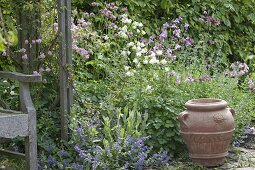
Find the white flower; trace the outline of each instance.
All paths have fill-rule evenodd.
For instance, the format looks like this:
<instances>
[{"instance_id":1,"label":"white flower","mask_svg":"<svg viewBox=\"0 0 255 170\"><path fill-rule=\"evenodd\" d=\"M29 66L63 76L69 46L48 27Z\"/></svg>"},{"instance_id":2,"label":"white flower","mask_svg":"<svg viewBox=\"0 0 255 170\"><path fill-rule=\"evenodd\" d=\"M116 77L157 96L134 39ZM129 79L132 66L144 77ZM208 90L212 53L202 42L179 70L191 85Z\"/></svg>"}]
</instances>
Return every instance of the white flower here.
<instances>
[{"instance_id":1,"label":"white flower","mask_svg":"<svg viewBox=\"0 0 255 170\"><path fill-rule=\"evenodd\" d=\"M143 30L141 31L142 35L145 35L147 33Z\"/></svg>"},{"instance_id":2,"label":"white flower","mask_svg":"<svg viewBox=\"0 0 255 170\"><path fill-rule=\"evenodd\" d=\"M97 55L98 59L103 59L103 57L102 53L100 53Z\"/></svg>"},{"instance_id":3,"label":"white flower","mask_svg":"<svg viewBox=\"0 0 255 170\"><path fill-rule=\"evenodd\" d=\"M145 47L145 45L143 42L141 43L140 44L141 47Z\"/></svg>"},{"instance_id":4,"label":"white flower","mask_svg":"<svg viewBox=\"0 0 255 170\"><path fill-rule=\"evenodd\" d=\"M161 64L165 65L166 63L167 65L167 61L168 60L165 59L161 60Z\"/></svg>"},{"instance_id":5,"label":"white flower","mask_svg":"<svg viewBox=\"0 0 255 170\"><path fill-rule=\"evenodd\" d=\"M124 66L125 71L128 71L130 67L128 66Z\"/></svg>"},{"instance_id":6,"label":"white flower","mask_svg":"<svg viewBox=\"0 0 255 170\"><path fill-rule=\"evenodd\" d=\"M154 57L148 62L153 65L154 64L158 64L159 62L159 60L158 60Z\"/></svg>"},{"instance_id":7,"label":"white flower","mask_svg":"<svg viewBox=\"0 0 255 170\"><path fill-rule=\"evenodd\" d=\"M133 24L132 28L135 29L138 27L134 25Z\"/></svg>"},{"instance_id":8,"label":"white flower","mask_svg":"<svg viewBox=\"0 0 255 170\"><path fill-rule=\"evenodd\" d=\"M169 67L165 67L165 71L167 72L171 70L170 69Z\"/></svg>"},{"instance_id":9,"label":"white flower","mask_svg":"<svg viewBox=\"0 0 255 170\"><path fill-rule=\"evenodd\" d=\"M127 32L127 25L126 25L122 27L121 30L121 31L126 32Z\"/></svg>"},{"instance_id":10,"label":"white flower","mask_svg":"<svg viewBox=\"0 0 255 170\"><path fill-rule=\"evenodd\" d=\"M149 59L149 56L144 56L144 60L145 58L146 60Z\"/></svg>"},{"instance_id":11,"label":"white flower","mask_svg":"<svg viewBox=\"0 0 255 170\"><path fill-rule=\"evenodd\" d=\"M136 50L139 51L141 51L142 50L140 46L137 46Z\"/></svg>"},{"instance_id":12,"label":"white flower","mask_svg":"<svg viewBox=\"0 0 255 170\"><path fill-rule=\"evenodd\" d=\"M133 76L134 76L134 72L132 70L127 72L126 71L126 76L130 77Z\"/></svg>"},{"instance_id":13,"label":"white flower","mask_svg":"<svg viewBox=\"0 0 255 170\"><path fill-rule=\"evenodd\" d=\"M148 91L152 90L152 86L148 85L147 86L145 90Z\"/></svg>"},{"instance_id":14,"label":"white flower","mask_svg":"<svg viewBox=\"0 0 255 170\"><path fill-rule=\"evenodd\" d=\"M163 54L163 51L161 50L157 50L156 53L159 57L160 56Z\"/></svg>"},{"instance_id":15,"label":"white flower","mask_svg":"<svg viewBox=\"0 0 255 170\"><path fill-rule=\"evenodd\" d=\"M134 21L133 24L135 26L139 26L139 23L136 21Z\"/></svg>"},{"instance_id":16,"label":"white flower","mask_svg":"<svg viewBox=\"0 0 255 170\"><path fill-rule=\"evenodd\" d=\"M134 46L134 42L129 42L127 45L127 47L131 47Z\"/></svg>"},{"instance_id":17,"label":"white flower","mask_svg":"<svg viewBox=\"0 0 255 170\"><path fill-rule=\"evenodd\" d=\"M153 52L151 52L150 56L153 58L155 58L156 54Z\"/></svg>"},{"instance_id":18,"label":"white flower","mask_svg":"<svg viewBox=\"0 0 255 170\"><path fill-rule=\"evenodd\" d=\"M143 62L143 64L148 64L148 60L146 58Z\"/></svg>"},{"instance_id":19,"label":"white flower","mask_svg":"<svg viewBox=\"0 0 255 170\"><path fill-rule=\"evenodd\" d=\"M137 52L136 55L137 57L141 57L142 53L141 52Z\"/></svg>"},{"instance_id":20,"label":"white flower","mask_svg":"<svg viewBox=\"0 0 255 170\"><path fill-rule=\"evenodd\" d=\"M11 90L10 95L15 95L15 93L16 92L12 91Z\"/></svg>"},{"instance_id":21,"label":"white flower","mask_svg":"<svg viewBox=\"0 0 255 170\"><path fill-rule=\"evenodd\" d=\"M143 27L143 24L141 22L137 25L140 27Z\"/></svg>"},{"instance_id":22,"label":"white flower","mask_svg":"<svg viewBox=\"0 0 255 170\"><path fill-rule=\"evenodd\" d=\"M137 50L137 48L138 47L134 46L133 45L132 50Z\"/></svg>"},{"instance_id":23,"label":"white flower","mask_svg":"<svg viewBox=\"0 0 255 170\"><path fill-rule=\"evenodd\" d=\"M122 32L119 32L120 37L124 38L128 38L128 35L124 32L120 31Z\"/></svg>"},{"instance_id":24,"label":"white flower","mask_svg":"<svg viewBox=\"0 0 255 170\"><path fill-rule=\"evenodd\" d=\"M124 23L131 24L132 23L132 19L124 18L122 18L122 22Z\"/></svg>"},{"instance_id":25,"label":"white flower","mask_svg":"<svg viewBox=\"0 0 255 170\"><path fill-rule=\"evenodd\" d=\"M128 19L128 22L126 23L131 24L132 23L132 19Z\"/></svg>"},{"instance_id":26,"label":"white flower","mask_svg":"<svg viewBox=\"0 0 255 170\"><path fill-rule=\"evenodd\" d=\"M136 64L139 62L137 58L136 58L132 61Z\"/></svg>"},{"instance_id":27,"label":"white flower","mask_svg":"<svg viewBox=\"0 0 255 170\"><path fill-rule=\"evenodd\" d=\"M148 51L147 48L143 48L141 52L142 53L146 53Z\"/></svg>"},{"instance_id":28,"label":"white flower","mask_svg":"<svg viewBox=\"0 0 255 170\"><path fill-rule=\"evenodd\" d=\"M127 55L127 51L122 51L121 54L122 56L126 57Z\"/></svg>"},{"instance_id":29,"label":"white flower","mask_svg":"<svg viewBox=\"0 0 255 170\"><path fill-rule=\"evenodd\" d=\"M159 78L158 74L156 72L153 76L155 80L158 80Z\"/></svg>"},{"instance_id":30,"label":"white flower","mask_svg":"<svg viewBox=\"0 0 255 170\"><path fill-rule=\"evenodd\" d=\"M127 55L130 55L132 53L129 51L127 51Z\"/></svg>"},{"instance_id":31,"label":"white flower","mask_svg":"<svg viewBox=\"0 0 255 170\"><path fill-rule=\"evenodd\" d=\"M138 28L137 31L137 33L140 33L141 32Z\"/></svg>"}]
</instances>

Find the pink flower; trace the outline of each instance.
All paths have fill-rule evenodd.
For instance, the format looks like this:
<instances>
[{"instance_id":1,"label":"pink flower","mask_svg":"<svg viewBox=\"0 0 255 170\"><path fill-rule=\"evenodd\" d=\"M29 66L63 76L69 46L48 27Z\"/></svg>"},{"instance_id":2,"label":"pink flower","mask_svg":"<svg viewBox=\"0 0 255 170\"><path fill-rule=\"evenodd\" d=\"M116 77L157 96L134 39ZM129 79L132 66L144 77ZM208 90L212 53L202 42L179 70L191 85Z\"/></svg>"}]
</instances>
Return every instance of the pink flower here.
<instances>
[{"instance_id":1,"label":"pink flower","mask_svg":"<svg viewBox=\"0 0 255 170\"><path fill-rule=\"evenodd\" d=\"M38 76L42 75L36 71L33 71L33 75Z\"/></svg>"},{"instance_id":2,"label":"pink flower","mask_svg":"<svg viewBox=\"0 0 255 170\"><path fill-rule=\"evenodd\" d=\"M44 59L46 57L44 53L41 53L39 57L40 59Z\"/></svg>"},{"instance_id":3,"label":"pink flower","mask_svg":"<svg viewBox=\"0 0 255 170\"><path fill-rule=\"evenodd\" d=\"M99 6L99 3L95 2L93 2L92 1L91 6L95 6L93 7L98 6Z\"/></svg>"},{"instance_id":4,"label":"pink flower","mask_svg":"<svg viewBox=\"0 0 255 170\"><path fill-rule=\"evenodd\" d=\"M18 51L21 53L25 53L26 51L26 49L24 48L22 48Z\"/></svg>"},{"instance_id":5,"label":"pink flower","mask_svg":"<svg viewBox=\"0 0 255 170\"><path fill-rule=\"evenodd\" d=\"M123 7L122 10L122 11L127 12L128 10L128 8L127 7Z\"/></svg>"},{"instance_id":6,"label":"pink flower","mask_svg":"<svg viewBox=\"0 0 255 170\"><path fill-rule=\"evenodd\" d=\"M25 60L29 59L28 58L27 54L23 54L25 55L22 55L22 59Z\"/></svg>"},{"instance_id":7,"label":"pink flower","mask_svg":"<svg viewBox=\"0 0 255 170\"><path fill-rule=\"evenodd\" d=\"M45 70L46 72L50 72L51 70L48 66Z\"/></svg>"},{"instance_id":8,"label":"pink flower","mask_svg":"<svg viewBox=\"0 0 255 170\"><path fill-rule=\"evenodd\" d=\"M52 52L50 51L48 51L48 55L51 56L52 56Z\"/></svg>"},{"instance_id":9,"label":"pink flower","mask_svg":"<svg viewBox=\"0 0 255 170\"><path fill-rule=\"evenodd\" d=\"M39 69L39 73L41 73L45 70L42 68L41 68Z\"/></svg>"},{"instance_id":10,"label":"pink flower","mask_svg":"<svg viewBox=\"0 0 255 170\"><path fill-rule=\"evenodd\" d=\"M2 54L2 56L7 56L7 54L5 50Z\"/></svg>"},{"instance_id":11,"label":"pink flower","mask_svg":"<svg viewBox=\"0 0 255 170\"><path fill-rule=\"evenodd\" d=\"M37 38L36 43L40 44L42 41L42 39L38 39Z\"/></svg>"}]
</instances>

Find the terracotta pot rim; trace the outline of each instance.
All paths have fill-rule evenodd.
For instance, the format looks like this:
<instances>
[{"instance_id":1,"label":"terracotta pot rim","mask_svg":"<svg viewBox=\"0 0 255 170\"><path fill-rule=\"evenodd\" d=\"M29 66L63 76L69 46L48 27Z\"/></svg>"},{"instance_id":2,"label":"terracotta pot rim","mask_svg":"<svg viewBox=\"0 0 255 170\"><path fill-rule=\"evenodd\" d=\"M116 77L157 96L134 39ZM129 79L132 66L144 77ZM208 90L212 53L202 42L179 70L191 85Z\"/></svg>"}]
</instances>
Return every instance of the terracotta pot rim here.
<instances>
[{"instance_id":1,"label":"terracotta pot rim","mask_svg":"<svg viewBox=\"0 0 255 170\"><path fill-rule=\"evenodd\" d=\"M227 102L225 100L214 98L197 98L199 99L195 99L189 100L189 101L185 103L186 108L190 110L214 110L223 109L227 107Z\"/></svg>"}]
</instances>

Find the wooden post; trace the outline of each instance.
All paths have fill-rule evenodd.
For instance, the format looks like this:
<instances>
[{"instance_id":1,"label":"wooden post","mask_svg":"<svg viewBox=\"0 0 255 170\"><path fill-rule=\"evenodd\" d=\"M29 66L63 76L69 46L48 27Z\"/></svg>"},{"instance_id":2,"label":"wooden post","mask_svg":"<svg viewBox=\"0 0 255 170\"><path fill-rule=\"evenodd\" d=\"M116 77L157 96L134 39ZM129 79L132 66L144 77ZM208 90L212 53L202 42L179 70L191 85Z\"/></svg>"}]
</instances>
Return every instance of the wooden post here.
<instances>
[{"instance_id":1,"label":"wooden post","mask_svg":"<svg viewBox=\"0 0 255 170\"><path fill-rule=\"evenodd\" d=\"M71 1L69 0L59 0L58 3L58 26L60 38L59 42L60 44L59 54L60 58L60 101L61 123L61 136L62 140L67 140L68 136L68 127L67 116L70 112L70 108L72 103L73 89L71 84L69 80L71 75L70 70L72 63L72 51L71 46L72 48L71 27Z\"/></svg>"},{"instance_id":2,"label":"wooden post","mask_svg":"<svg viewBox=\"0 0 255 170\"><path fill-rule=\"evenodd\" d=\"M66 14L65 18L66 30L66 41L67 45L66 48L67 62L69 66L68 82L67 97L67 113L69 113L72 111L70 110L73 100L73 94L72 73L72 43L71 26L71 0L65 0L66 10Z\"/></svg>"}]
</instances>

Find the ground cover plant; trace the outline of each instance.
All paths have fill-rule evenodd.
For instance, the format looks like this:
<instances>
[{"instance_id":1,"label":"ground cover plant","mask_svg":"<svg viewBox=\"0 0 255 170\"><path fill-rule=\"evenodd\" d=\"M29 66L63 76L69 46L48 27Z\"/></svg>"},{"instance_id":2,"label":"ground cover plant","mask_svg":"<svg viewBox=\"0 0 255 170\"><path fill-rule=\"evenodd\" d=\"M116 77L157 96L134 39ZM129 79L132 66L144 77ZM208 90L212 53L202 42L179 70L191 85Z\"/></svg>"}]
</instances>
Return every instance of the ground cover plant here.
<instances>
[{"instance_id":1,"label":"ground cover plant","mask_svg":"<svg viewBox=\"0 0 255 170\"><path fill-rule=\"evenodd\" d=\"M58 102L58 65L57 48L55 38L58 30L56 16L55 3L51 2L42 9L42 38L26 42L28 46L39 45L41 50L35 62L38 66L32 74L42 74L45 80L43 84L34 86L38 92L33 94L38 113L38 123L39 169L133 169L154 168L163 169L171 166L174 159L180 157L186 149L179 132L178 114L184 110L184 102L194 98L220 98L226 100L237 113L235 120L235 133L231 144L238 145L242 142L246 126L254 119L254 84L255 78L253 72L253 58L254 50L250 43L254 41L254 36L250 33L254 25L250 9L254 2L244 2L244 8L237 2L219 3L207 1L195 1L182 3L163 1L159 3L155 1L115 1L111 2L99 1L81 1L75 0L72 9L73 63L72 81L75 95L72 112L69 116L68 126L70 131L70 137L68 141L61 141ZM0 106L18 108L17 84L10 81L1 81ZM5 47L0 48L1 54L0 68L4 70L15 70L11 55L7 51L19 54L24 63L28 60L26 56L26 49L17 49L14 42L9 48ZM13 143L5 144L5 147L23 151L23 147L18 140ZM241 34L243 27L244 22L248 29L240 39L232 34ZM245 13L241 8L248 9ZM7 13L6 18L12 17ZM48 37L49 32L54 36ZM8 29L16 26L10 25ZM241 25L232 24L237 22Z\"/></svg>"}]
</instances>

